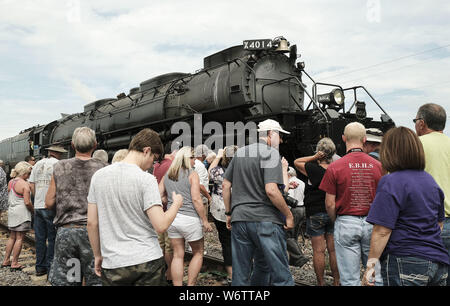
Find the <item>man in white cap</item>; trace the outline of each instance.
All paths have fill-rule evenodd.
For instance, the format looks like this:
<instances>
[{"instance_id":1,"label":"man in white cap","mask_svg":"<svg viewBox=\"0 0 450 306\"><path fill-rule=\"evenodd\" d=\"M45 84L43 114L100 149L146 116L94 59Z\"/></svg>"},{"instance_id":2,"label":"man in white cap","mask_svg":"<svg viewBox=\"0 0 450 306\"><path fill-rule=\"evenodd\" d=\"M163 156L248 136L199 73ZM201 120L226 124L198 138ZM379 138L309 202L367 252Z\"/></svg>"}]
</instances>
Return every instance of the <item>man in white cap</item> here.
<instances>
[{"instance_id":1,"label":"man in white cap","mask_svg":"<svg viewBox=\"0 0 450 306\"><path fill-rule=\"evenodd\" d=\"M232 280L232 286L261 286L274 285L279 286L294 285L293 279L289 269L286 241L286 230L293 228L294 218L280 191L279 186L284 184L281 159L277 148L282 141L279 133L290 134L281 128L280 124L276 121L269 119L259 123L260 141L238 149L224 175L223 190L223 195L227 220L227 227L231 229L232 243L232 265L233 269ZM231 198L231 187L233 193Z\"/></svg>"},{"instance_id":2,"label":"man in white cap","mask_svg":"<svg viewBox=\"0 0 450 306\"><path fill-rule=\"evenodd\" d=\"M57 146L52 146L48 148L48 158L44 158L35 164L31 173L29 180L32 192L35 198L34 203L34 225L36 244L36 275L41 276L47 274L51 264L54 252L54 245L56 234L56 230L53 224L53 219L55 215L54 211L45 209L45 197L48 190L53 171L53 165L61 159L63 153L67 152L63 147Z\"/></svg>"},{"instance_id":3,"label":"man in white cap","mask_svg":"<svg viewBox=\"0 0 450 306\"><path fill-rule=\"evenodd\" d=\"M376 128L369 128L367 129L366 130L366 141L364 144L363 149L365 153L370 154L368 155L378 160L379 160L379 153L382 140L383 132L380 130Z\"/></svg>"}]
</instances>

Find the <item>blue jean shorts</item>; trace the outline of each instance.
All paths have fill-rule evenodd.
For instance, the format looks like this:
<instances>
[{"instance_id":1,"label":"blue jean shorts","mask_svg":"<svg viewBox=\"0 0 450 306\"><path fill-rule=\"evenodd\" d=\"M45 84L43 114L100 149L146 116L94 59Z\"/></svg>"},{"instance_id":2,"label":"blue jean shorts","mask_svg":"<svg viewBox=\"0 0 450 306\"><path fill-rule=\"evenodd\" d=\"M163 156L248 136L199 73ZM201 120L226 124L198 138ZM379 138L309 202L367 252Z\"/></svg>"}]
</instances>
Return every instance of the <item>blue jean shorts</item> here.
<instances>
[{"instance_id":1,"label":"blue jean shorts","mask_svg":"<svg viewBox=\"0 0 450 306\"><path fill-rule=\"evenodd\" d=\"M334 231L334 224L331 220L327 213L317 213L307 218L306 229L306 233L310 236L312 237L324 235L325 233L333 235Z\"/></svg>"}]
</instances>

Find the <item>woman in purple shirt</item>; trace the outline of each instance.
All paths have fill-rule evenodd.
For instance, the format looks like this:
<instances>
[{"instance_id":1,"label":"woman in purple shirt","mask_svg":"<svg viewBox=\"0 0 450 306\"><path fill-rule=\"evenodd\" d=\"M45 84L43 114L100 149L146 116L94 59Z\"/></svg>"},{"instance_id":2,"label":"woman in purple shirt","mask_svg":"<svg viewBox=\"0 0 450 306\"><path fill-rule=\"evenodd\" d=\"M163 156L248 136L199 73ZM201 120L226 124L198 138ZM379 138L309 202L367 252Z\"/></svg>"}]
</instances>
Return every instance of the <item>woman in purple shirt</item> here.
<instances>
[{"instance_id":1,"label":"woman in purple shirt","mask_svg":"<svg viewBox=\"0 0 450 306\"><path fill-rule=\"evenodd\" d=\"M363 280L363 285L373 285L374 273L373 267L379 259L381 263L381 273L385 286L445 286L449 256L440 236L444 218L444 194L432 177L424 171L425 162L423 147L417 135L411 130L405 127L399 127L390 130L385 134L381 145L380 158L383 168L391 174L383 176L378 185L375 199L371 205L367 221L374 224L367 267Z\"/></svg>"}]
</instances>

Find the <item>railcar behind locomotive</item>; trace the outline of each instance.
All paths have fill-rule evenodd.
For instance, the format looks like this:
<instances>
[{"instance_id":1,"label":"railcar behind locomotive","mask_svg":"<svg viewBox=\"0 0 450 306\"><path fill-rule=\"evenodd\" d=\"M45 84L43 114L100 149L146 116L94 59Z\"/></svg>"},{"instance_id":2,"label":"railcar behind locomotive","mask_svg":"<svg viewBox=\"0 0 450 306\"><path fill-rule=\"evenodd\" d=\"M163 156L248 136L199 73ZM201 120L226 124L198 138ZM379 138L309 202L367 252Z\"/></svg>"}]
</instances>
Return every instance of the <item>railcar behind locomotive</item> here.
<instances>
[{"instance_id":1,"label":"railcar behind locomotive","mask_svg":"<svg viewBox=\"0 0 450 306\"><path fill-rule=\"evenodd\" d=\"M279 121L282 126L292 133L285 138L280 148L281 154L291 161L296 157L311 154L316 143L323 137L331 137L337 146L338 154L345 154L345 148L340 138L346 124L353 121L359 121L367 127L375 127L385 131L395 125L393 121L363 86L344 88L338 85L316 82L305 70L304 62L297 62L298 57L296 45L291 45L283 36L272 39L245 40L242 45L237 45L205 57L203 68L195 73L169 73L151 78L130 90L128 94L122 93L115 98L98 100L84 106L83 112L72 114L44 125L29 128L18 135L0 142L0 156L10 167L28 155L39 157L45 154L45 148L58 143L69 150L68 157L74 154L70 146L72 133L78 126L88 126L97 132L98 147L107 150L111 156L118 149L127 147L132 137L142 128L149 127L160 133L163 142L177 137L171 133L171 126L176 122L183 121L188 123L193 131L194 127L194 116L201 114L203 125L211 121L219 122L224 128L227 122L259 122L269 118ZM365 103L358 100L358 94L362 91L366 93L382 112L379 121L366 116ZM303 82L302 77L307 77L312 83L310 93ZM352 104L349 108L344 101L346 95L353 95ZM318 87L328 89L325 94L318 94Z\"/></svg>"}]
</instances>

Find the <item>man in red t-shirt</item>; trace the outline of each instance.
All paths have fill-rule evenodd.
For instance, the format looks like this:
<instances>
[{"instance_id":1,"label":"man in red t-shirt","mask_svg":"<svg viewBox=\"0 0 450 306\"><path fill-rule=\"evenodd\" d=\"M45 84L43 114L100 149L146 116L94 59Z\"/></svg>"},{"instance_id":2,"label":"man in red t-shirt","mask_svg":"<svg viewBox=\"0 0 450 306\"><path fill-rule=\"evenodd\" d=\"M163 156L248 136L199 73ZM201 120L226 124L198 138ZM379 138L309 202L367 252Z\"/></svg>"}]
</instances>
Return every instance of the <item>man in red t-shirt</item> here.
<instances>
[{"instance_id":1,"label":"man in red t-shirt","mask_svg":"<svg viewBox=\"0 0 450 306\"><path fill-rule=\"evenodd\" d=\"M162 179L165 175L170 167L173 160L174 160L175 156L178 151L178 147L179 143L175 143L176 146L172 152L172 146L173 142L171 140L165 144L164 151L165 152L164 159L160 162L155 164L153 168L153 175L156 177L158 185ZM168 267L166 273L166 277L169 284L172 284L172 277L170 272L171 262L173 258L173 250L170 243L167 232L162 233L158 235L159 242L165 258L166 263ZM162 205L165 212L167 209L167 203Z\"/></svg>"},{"instance_id":2,"label":"man in red t-shirt","mask_svg":"<svg viewBox=\"0 0 450 306\"><path fill-rule=\"evenodd\" d=\"M340 159L330 164L318 188L326 192L326 197L325 201L327 212L332 220L335 221L334 235L336 254L340 276L341 285L360 286L360 259L366 265L369 251L372 225L365 221L371 204L375 196L377 185L382 175L381 163L364 152L363 145L366 140L366 131L364 126L357 122L352 122L345 127L342 138L346 145L347 154ZM376 282L378 285L382 284L381 278L377 278Z\"/></svg>"}]
</instances>

